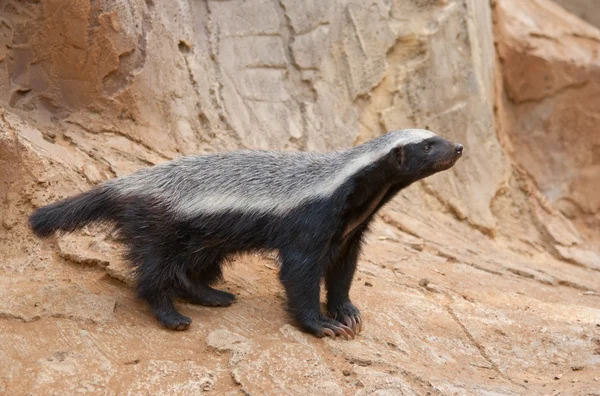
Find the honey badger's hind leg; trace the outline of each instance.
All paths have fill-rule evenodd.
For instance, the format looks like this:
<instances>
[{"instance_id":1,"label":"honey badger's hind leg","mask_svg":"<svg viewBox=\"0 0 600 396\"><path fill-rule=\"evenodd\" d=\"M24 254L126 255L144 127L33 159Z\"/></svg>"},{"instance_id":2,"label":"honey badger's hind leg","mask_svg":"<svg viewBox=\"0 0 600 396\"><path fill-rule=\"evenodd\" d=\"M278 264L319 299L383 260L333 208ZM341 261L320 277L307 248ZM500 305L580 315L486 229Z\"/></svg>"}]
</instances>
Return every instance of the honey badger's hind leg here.
<instances>
[{"instance_id":1,"label":"honey badger's hind leg","mask_svg":"<svg viewBox=\"0 0 600 396\"><path fill-rule=\"evenodd\" d=\"M142 263L137 266L137 296L147 303L152 313L159 322L164 326L173 330L186 330L192 322L190 318L185 316L178 311L173 304L173 300L175 296L174 285L174 280L171 272L166 264L156 257L155 259L147 259Z\"/></svg>"},{"instance_id":2,"label":"honey badger's hind leg","mask_svg":"<svg viewBox=\"0 0 600 396\"><path fill-rule=\"evenodd\" d=\"M136 276L136 292L138 297L147 303L154 317L164 326L173 330L186 330L192 322L190 318L183 315L176 309L173 303L175 295L174 287L176 278L174 278L173 269L170 265L169 257L162 254L160 249L155 247L161 244L152 243L146 238L140 238L145 242L141 243L132 242L132 238L127 238L129 250L126 257L133 265Z\"/></svg>"},{"instance_id":3,"label":"honey badger's hind leg","mask_svg":"<svg viewBox=\"0 0 600 396\"><path fill-rule=\"evenodd\" d=\"M145 297L141 297L146 301L157 320L164 326L172 330L186 330L190 325L192 321L190 318L183 315L173 306L173 295L170 293L153 293L152 295Z\"/></svg>"},{"instance_id":4,"label":"honey badger's hind leg","mask_svg":"<svg viewBox=\"0 0 600 396\"><path fill-rule=\"evenodd\" d=\"M356 333L361 332L363 324L362 317L359 310L354 306L349 297L349 291L356 268L358 258L360 253L362 233L357 233L359 234L352 237L343 248L338 260L329 267L326 273L325 277L327 292L327 310L329 315L333 318L345 324L349 327Z\"/></svg>"},{"instance_id":5,"label":"honey badger's hind leg","mask_svg":"<svg viewBox=\"0 0 600 396\"><path fill-rule=\"evenodd\" d=\"M281 251L282 263L280 274L280 279L286 290L289 311L302 328L306 331L318 337L330 336L331 337L342 336L347 339L354 338L354 333L352 329L336 320L322 314L320 308L320 280L324 265L323 260L312 254L294 251Z\"/></svg>"},{"instance_id":6,"label":"honey badger's hind leg","mask_svg":"<svg viewBox=\"0 0 600 396\"><path fill-rule=\"evenodd\" d=\"M222 278L222 256L217 254L204 254L189 261L192 265L192 269L181 268L177 274L178 280L176 289L178 296L191 303L204 306L221 307L226 307L231 305L237 299L234 294L219 290L213 288L209 285Z\"/></svg>"},{"instance_id":7,"label":"honey badger's hind leg","mask_svg":"<svg viewBox=\"0 0 600 396\"><path fill-rule=\"evenodd\" d=\"M174 306L175 288L177 281L176 273L179 265L186 265L177 259L177 255L184 250L187 235L178 234L180 224L173 221L172 216L166 207L162 206L161 202L147 197L136 196L123 200L117 222L120 238L127 247L126 259L132 264L136 278L136 291L138 298L146 302L154 317L165 327L175 330L186 330L193 321L179 312Z\"/></svg>"}]
</instances>

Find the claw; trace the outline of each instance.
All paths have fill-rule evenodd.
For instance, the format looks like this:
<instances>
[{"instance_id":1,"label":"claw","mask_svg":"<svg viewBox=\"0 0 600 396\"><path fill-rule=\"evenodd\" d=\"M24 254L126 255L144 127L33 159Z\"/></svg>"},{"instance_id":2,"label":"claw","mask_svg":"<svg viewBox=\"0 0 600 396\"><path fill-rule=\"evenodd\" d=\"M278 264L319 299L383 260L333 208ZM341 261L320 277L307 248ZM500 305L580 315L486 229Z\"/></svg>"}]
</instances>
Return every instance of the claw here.
<instances>
[{"instance_id":1,"label":"claw","mask_svg":"<svg viewBox=\"0 0 600 396\"><path fill-rule=\"evenodd\" d=\"M352 324L351 317L344 315L343 320L344 318L344 323L347 327L352 328Z\"/></svg>"},{"instance_id":2,"label":"claw","mask_svg":"<svg viewBox=\"0 0 600 396\"><path fill-rule=\"evenodd\" d=\"M336 326L336 330L338 331L340 336L342 336L347 340L349 340L351 337L349 333L345 330L343 328L339 327Z\"/></svg>"},{"instance_id":3,"label":"claw","mask_svg":"<svg viewBox=\"0 0 600 396\"><path fill-rule=\"evenodd\" d=\"M335 333L330 329L329 328L325 328L324 327L323 332L326 336L332 337L331 338L335 339L336 337Z\"/></svg>"},{"instance_id":4,"label":"claw","mask_svg":"<svg viewBox=\"0 0 600 396\"><path fill-rule=\"evenodd\" d=\"M362 317L359 315L356 316L356 320L358 327L358 332L360 333L362 330Z\"/></svg>"},{"instance_id":5,"label":"claw","mask_svg":"<svg viewBox=\"0 0 600 396\"><path fill-rule=\"evenodd\" d=\"M338 327L342 329L345 333L346 334L352 339L356 338L355 337L355 335L352 329L340 323L340 324Z\"/></svg>"}]
</instances>

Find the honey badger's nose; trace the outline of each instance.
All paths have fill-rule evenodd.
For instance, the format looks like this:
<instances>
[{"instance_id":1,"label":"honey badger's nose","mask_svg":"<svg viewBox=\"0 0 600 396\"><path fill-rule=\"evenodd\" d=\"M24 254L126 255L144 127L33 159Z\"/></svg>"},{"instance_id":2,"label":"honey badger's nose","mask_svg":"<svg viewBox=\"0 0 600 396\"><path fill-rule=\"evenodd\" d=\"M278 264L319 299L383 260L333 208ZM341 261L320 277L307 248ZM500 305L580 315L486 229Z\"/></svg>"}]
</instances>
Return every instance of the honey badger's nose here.
<instances>
[{"instance_id":1,"label":"honey badger's nose","mask_svg":"<svg viewBox=\"0 0 600 396\"><path fill-rule=\"evenodd\" d=\"M456 144L455 147L455 152L460 155L462 155L463 151L463 146L460 144Z\"/></svg>"}]
</instances>

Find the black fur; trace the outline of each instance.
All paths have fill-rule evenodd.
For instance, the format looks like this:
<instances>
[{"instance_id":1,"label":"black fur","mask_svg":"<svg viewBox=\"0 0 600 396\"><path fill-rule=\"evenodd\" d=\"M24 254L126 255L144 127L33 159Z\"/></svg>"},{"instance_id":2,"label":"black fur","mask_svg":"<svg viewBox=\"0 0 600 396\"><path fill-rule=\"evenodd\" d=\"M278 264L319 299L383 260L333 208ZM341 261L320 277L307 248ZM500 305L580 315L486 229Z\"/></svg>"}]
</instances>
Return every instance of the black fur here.
<instances>
[{"instance_id":1,"label":"black fur","mask_svg":"<svg viewBox=\"0 0 600 396\"><path fill-rule=\"evenodd\" d=\"M353 175L329 197L311 200L283 216L230 211L225 213L196 216L185 221L173 216L165 202L148 197L117 198L106 188L100 187L72 198L39 209L30 217L30 223L36 235L43 237L58 231L69 232L93 221L108 221L116 223L121 239L128 249L126 257L134 266L137 277L137 295L146 302L157 319L166 327L180 330L188 327L192 320L177 311L173 303L174 298L180 297L193 303L210 306L229 306L235 299L234 295L209 287L222 277L221 267L226 259L235 254L254 251L278 251L281 262L280 279L286 290L290 313L304 330L320 337L333 334L354 336L353 331L360 329L361 321L360 313L350 300L349 291L354 276L364 234L377 210L401 190L417 180L452 166L460 155L456 146L440 138L397 148L381 159ZM319 284L323 278L326 284L328 317L321 312ZM349 232L348 227L355 219L365 219ZM424 153L424 145L434 142L435 150ZM373 203L384 187L389 189L381 200Z\"/></svg>"},{"instance_id":2,"label":"black fur","mask_svg":"<svg viewBox=\"0 0 600 396\"><path fill-rule=\"evenodd\" d=\"M68 198L43 207L36 210L29 218L29 224L36 236L41 237L47 237L57 232L72 232L84 226L94 222L107 221L112 221L116 220L116 202L115 198L108 189L101 187L96 188L73 197Z\"/></svg>"}]
</instances>

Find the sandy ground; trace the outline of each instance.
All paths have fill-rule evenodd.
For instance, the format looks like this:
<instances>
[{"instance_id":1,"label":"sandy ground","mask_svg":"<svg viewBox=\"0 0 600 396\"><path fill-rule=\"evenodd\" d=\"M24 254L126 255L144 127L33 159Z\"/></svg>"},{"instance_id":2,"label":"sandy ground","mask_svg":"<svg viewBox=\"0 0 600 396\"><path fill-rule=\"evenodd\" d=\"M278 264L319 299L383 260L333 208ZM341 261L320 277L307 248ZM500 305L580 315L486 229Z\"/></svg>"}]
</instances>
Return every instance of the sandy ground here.
<instances>
[{"instance_id":1,"label":"sandy ground","mask_svg":"<svg viewBox=\"0 0 600 396\"><path fill-rule=\"evenodd\" d=\"M220 287L238 295L238 301L229 308L208 308L179 303L182 312L194 320L189 330L181 333L160 328L126 283L129 276L106 232L92 232L64 238L57 244L48 242L54 252L41 257L34 253L10 266L19 275L4 279L0 299L1 386L4 394L157 394L186 394L204 392L215 394L376 394L559 394L596 395L600 390L600 272L558 261L538 250L518 254L454 221L442 221L434 228L409 215L387 212L371 232L351 293L365 320L364 331L353 340L316 339L299 331L284 311L284 293L277 279L277 263L267 257L245 256L235 259Z\"/></svg>"}]
</instances>

